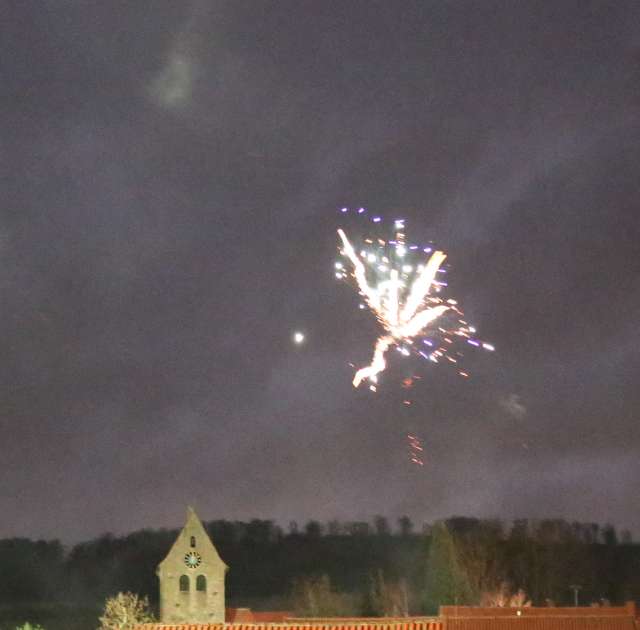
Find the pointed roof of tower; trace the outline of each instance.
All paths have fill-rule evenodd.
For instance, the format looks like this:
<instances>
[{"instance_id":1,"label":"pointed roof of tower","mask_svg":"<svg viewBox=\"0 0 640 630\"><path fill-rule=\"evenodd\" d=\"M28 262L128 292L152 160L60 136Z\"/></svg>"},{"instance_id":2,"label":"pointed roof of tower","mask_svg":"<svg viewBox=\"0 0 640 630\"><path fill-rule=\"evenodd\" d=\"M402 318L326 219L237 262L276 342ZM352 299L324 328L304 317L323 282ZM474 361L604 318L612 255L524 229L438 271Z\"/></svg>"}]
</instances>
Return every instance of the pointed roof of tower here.
<instances>
[{"instance_id":1,"label":"pointed roof of tower","mask_svg":"<svg viewBox=\"0 0 640 630\"><path fill-rule=\"evenodd\" d=\"M201 553L206 556L208 560L211 564L222 565L226 571L229 568L221 558L212 542L201 521L192 507L187 506L186 522L167 555L158 565L159 571L167 561L175 555L182 555L190 545L190 537L195 536L198 541L198 547Z\"/></svg>"}]
</instances>

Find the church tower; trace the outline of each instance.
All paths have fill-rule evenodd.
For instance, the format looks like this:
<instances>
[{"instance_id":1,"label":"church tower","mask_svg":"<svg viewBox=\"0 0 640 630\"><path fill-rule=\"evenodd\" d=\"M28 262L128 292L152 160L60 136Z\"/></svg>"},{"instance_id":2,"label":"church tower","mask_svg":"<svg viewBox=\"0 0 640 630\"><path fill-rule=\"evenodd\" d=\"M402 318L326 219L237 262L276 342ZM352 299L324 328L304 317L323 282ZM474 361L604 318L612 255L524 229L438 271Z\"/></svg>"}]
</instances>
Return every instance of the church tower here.
<instances>
[{"instance_id":1,"label":"church tower","mask_svg":"<svg viewBox=\"0 0 640 630\"><path fill-rule=\"evenodd\" d=\"M221 559L194 510L190 506L187 511L187 519L186 523L165 559L159 564L156 572L160 583L160 622L173 624L190 623L223 623L225 619L225 574L228 569L227 565Z\"/></svg>"}]
</instances>

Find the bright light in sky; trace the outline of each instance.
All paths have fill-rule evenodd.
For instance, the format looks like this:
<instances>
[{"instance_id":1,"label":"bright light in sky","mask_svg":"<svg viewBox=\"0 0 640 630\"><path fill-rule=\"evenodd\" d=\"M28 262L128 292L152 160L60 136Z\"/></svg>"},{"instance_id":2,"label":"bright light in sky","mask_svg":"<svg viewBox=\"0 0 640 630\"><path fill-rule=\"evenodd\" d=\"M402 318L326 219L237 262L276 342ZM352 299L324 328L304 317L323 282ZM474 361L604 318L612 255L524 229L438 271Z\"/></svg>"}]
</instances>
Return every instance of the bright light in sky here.
<instances>
[{"instance_id":1,"label":"bright light in sky","mask_svg":"<svg viewBox=\"0 0 640 630\"><path fill-rule=\"evenodd\" d=\"M305 335L301 332L300 331L296 331L293 335L293 340L296 344L300 344L304 342L305 340Z\"/></svg>"}]
</instances>

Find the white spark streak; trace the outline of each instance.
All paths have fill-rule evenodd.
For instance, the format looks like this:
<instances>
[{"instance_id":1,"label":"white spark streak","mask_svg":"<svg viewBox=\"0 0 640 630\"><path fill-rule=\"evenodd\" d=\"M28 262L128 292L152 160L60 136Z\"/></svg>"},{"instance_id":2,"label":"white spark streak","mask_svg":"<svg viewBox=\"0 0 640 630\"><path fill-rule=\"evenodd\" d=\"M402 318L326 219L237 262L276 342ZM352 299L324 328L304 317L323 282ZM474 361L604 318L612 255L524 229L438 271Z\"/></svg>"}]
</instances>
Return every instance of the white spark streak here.
<instances>
[{"instance_id":1,"label":"white spark streak","mask_svg":"<svg viewBox=\"0 0 640 630\"><path fill-rule=\"evenodd\" d=\"M339 229L338 232L343 244L345 254L353 264L354 268L354 274L359 288L372 309L377 311L380 307L376 291L369 286L366 279L366 271L364 266L351 245L342 229Z\"/></svg>"},{"instance_id":2,"label":"white spark streak","mask_svg":"<svg viewBox=\"0 0 640 630\"><path fill-rule=\"evenodd\" d=\"M353 386L357 388L365 377L373 381L379 372L383 371L386 367L386 363L384 356L389 347L396 342L392 336L383 336L378 338L375 347L374 353L371 364L357 371L353 380Z\"/></svg>"},{"instance_id":3,"label":"white spark streak","mask_svg":"<svg viewBox=\"0 0 640 630\"><path fill-rule=\"evenodd\" d=\"M440 266L447 256L442 251L436 251L431 256L427 264L422 270L411 288L411 290L401 314L402 320L406 322L411 319L422 301L428 294L431 287L435 279L435 276Z\"/></svg>"}]
</instances>

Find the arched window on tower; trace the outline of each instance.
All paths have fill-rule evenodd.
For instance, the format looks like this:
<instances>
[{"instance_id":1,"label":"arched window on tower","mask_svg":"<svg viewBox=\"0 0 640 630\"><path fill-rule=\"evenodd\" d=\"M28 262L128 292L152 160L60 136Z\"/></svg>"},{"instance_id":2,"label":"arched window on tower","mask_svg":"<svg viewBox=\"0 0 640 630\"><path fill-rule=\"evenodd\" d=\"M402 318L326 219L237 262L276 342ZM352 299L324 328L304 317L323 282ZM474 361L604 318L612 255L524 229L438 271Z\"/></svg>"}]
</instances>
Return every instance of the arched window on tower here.
<instances>
[{"instance_id":1,"label":"arched window on tower","mask_svg":"<svg viewBox=\"0 0 640 630\"><path fill-rule=\"evenodd\" d=\"M182 592L188 592L190 589L190 585L189 576L185 575L181 575L179 581L179 590Z\"/></svg>"},{"instance_id":2,"label":"arched window on tower","mask_svg":"<svg viewBox=\"0 0 640 630\"><path fill-rule=\"evenodd\" d=\"M191 548L195 548L196 546L196 538L193 536L191 536L190 539L190 544Z\"/></svg>"},{"instance_id":3,"label":"arched window on tower","mask_svg":"<svg viewBox=\"0 0 640 630\"><path fill-rule=\"evenodd\" d=\"M207 588L206 577L203 575L198 575L196 579L196 590L202 592L206 592Z\"/></svg>"}]
</instances>

